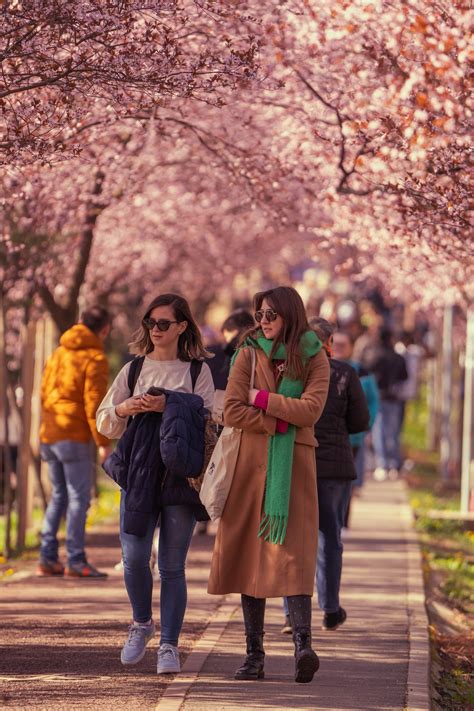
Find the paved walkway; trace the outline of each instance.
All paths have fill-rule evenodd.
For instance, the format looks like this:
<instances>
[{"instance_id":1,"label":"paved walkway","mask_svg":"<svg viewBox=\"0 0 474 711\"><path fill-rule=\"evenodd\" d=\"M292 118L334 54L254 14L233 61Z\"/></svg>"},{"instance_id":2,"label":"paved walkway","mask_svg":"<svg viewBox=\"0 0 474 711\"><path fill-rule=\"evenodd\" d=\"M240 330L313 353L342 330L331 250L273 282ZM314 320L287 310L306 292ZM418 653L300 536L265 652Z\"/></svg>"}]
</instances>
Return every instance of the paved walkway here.
<instances>
[{"instance_id":1,"label":"paved walkway","mask_svg":"<svg viewBox=\"0 0 474 711\"><path fill-rule=\"evenodd\" d=\"M280 634L282 618L279 600L270 600L267 607L266 680L254 683L232 681L233 671L241 663L244 645L238 596L212 597L204 594L213 538L195 535L188 563L189 601L182 642L187 655L182 674L166 682L154 675L155 651L150 649L140 667L124 672L118 657L129 612L121 578L111 566L119 557L115 531L103 531L91 559L109 568L112 577L105 583L40 580L29 578L12 582L0 589L0 615L3 647L0 651L0 707L20 709L159 709L163 711L216 711L220 709L303 709L341 711L426 710L426 648L423 616L414 613L413 600L420 608L419 571L413 569L413 545L410 538L403 485L390 482L381 484L369 483L353 506L352 526L345 542L342 600L349 618L341 629L330 633L320 630L322 614L314 606L314 645L320 655L321 667L312 684L299 686L292 681L293 666L291 638ZM410 568L415 578L415 589L410 581Z\"/></svg>"}]
</instances>

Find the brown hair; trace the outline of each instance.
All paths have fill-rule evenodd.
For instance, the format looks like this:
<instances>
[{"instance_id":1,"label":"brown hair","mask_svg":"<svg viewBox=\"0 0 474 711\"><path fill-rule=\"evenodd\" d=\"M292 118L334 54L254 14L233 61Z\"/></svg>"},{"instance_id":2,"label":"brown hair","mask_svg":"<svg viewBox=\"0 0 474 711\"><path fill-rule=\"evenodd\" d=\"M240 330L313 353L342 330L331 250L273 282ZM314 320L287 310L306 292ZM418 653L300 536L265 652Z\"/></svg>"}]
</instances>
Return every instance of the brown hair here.
<instances>
[{"instance_id":1,"label":"brown hair","mask_svg":"<svg viewBox=\"0 0 474 711\"><path fill-rule=\"evenodd\" d=\"M80 323L84 324L91 331L96 335L106 326L111 325L111 317L106 309L99 305L93 305L81 313L80 318Z\"/></svg>"},{"instance_id":2,"label":"brown hair","mask_svg":"<svg viewBox=\"0 0 474 711\"><path fill-rule=\"evenodd\" d=\"M259 310L265 299L270 305L283 319L283 326L278 337L274 339L269 358L270 362L279 344L284 342L287 354L286 363L287 369L285 375L291 379L304 379L305 366L302 360L299 344L302 335L310 329L303 301L298 293L293 287L281 286L255 294L253 301L254 309ZM254 336L262 327L258 325L243 335L242 342L248 334Z\"/></svg>"},{"instance_id":3,"label":"brown hair","mask_svg":"<svg viewBox=\"0 0 474 711\"><path fill-rule=\"evenodd\" d=\"M321 317L315 317L310 319L309 323L310 327L314 330L316 334L322 343L326 343L335 331L335 325L330 323L325 319Z\"/></svg>"},{"instance_id":4,"label":"brown hair","mask_svg":"<svg viewBox=\"0 0 474 711\"><path fill-rule=\"evenodd\" d=\"M180 295L170 293L157 296L149 305L142 319L148 318L155 307L163 306L172 306L174 317L178 322L187 321L187 328L178 338L178 359L184 361L190 361L194 359L201 359L212 356L204 347L199 327L193 317L187 300ZM132 336L132 340L129 344L130 352L135 354L142 355L152 352L154 348L149 332L142 323L140 327Z\"/></svg>"}]
</instances>

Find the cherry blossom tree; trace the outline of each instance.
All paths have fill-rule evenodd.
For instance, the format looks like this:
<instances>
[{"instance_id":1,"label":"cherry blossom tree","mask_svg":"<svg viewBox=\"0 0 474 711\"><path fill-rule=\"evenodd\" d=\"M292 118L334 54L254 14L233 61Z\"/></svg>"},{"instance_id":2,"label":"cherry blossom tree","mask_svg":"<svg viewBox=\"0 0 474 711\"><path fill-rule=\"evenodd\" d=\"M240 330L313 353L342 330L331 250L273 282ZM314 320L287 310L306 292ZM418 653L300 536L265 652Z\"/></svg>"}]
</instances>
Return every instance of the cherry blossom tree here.
<instances>
[{"instance_id":1,"label":"cherry blossom tree","mask_svg":"<svg viewBox=\"0 0 474 711\"><path fill-rule=\"evenodd\" d=\"M109 125L139 109L155 112L178 97L206 102L219 106L235 86L254 77L258 67L256 60L258 45L243 19L245 10L218 0L130 0L126 2L94 0L72 3L62 0L8 0L2 9L0 107L2 114L0 129L0 155L3 163L25 164L40 159L47 161L70 157L82 151L81 133L91 125Z\"/></svg>"}]
</instances>

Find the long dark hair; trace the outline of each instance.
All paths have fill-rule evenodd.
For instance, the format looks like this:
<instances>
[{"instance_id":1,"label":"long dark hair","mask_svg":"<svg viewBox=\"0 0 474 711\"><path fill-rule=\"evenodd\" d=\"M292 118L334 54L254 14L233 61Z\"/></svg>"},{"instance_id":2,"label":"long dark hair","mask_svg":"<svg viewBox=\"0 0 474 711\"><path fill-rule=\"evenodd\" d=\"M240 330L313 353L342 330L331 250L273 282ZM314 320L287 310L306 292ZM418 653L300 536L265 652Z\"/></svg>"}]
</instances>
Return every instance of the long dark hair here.
<instances>
[{"instance_id":1,"label":"long dark hair","mask_svg":"<svg viewBox=\"0 0 474 711\"><path fill-rule=\"evenodd\" d=\"M185 298L177 294L169 293L156 297L148 306L142 320L149 317L154 308L161 306L171 306L175 320L179 322L187 321L187 329L179 336L177 352L178 359L184 361L190 361L194 359L201 359L212 356L204 347L199 328L191 312L189 304ZM154 348L149 331L142 325L132 336L132 340L129 344L130 353L142 355L152 352Z\"/></svg>"},{"instance_id":2,"label":"long dark hair","mask_svg":"<svg viewBox=\"0 0 474 711\"><path fill-rule=\"evenodd\" d=\"M270 364L280 342L285 344L287 354L285 376L291 379L303 379L305 372L305 367L302 360L299 344L302 335L310 329L303 301L298 293L293 287L281 286L255 294L253 301L255 311L260 309L264 300L283 318L283 326L278 337L274 339L269 358ZM262 327L258 325L242 336L242 342L249 335L254 336Z\"/></svg>"}]
</instances>

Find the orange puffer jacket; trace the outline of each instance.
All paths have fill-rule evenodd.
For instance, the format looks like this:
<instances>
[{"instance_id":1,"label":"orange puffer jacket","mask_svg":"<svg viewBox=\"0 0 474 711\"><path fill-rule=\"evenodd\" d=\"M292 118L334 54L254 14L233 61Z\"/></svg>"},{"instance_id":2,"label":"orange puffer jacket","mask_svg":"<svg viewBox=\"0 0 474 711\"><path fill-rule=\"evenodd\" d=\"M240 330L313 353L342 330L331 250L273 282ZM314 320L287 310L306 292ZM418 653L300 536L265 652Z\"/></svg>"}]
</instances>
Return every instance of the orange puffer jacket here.
<instances>
[{"instance_id":1,"label":"orange puffer jacket","mask_svg":"<svg viewBox=\"0 0 474 711\"><path fill-rule=\"evenodd\" d=\"M108 385L108 364L100 339L83 324L77 324L63 334L60 340L60 345L48 360L44 371L41 388L42 418L40 433L41 442L49 444L64 440L87 442L93 438L98 446L106 446L110 441L98 432L96 426L96 411L106 393Z\"/></svg>"}]
</instances>

